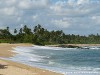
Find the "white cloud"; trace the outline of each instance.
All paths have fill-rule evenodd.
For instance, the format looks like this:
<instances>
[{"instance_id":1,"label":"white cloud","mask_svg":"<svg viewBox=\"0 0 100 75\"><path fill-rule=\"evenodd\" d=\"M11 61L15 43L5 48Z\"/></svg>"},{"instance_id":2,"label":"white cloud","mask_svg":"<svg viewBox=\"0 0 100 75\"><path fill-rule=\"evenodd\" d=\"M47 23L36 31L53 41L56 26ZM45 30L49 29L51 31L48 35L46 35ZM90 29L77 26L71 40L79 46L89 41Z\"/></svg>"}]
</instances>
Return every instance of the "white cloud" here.
<instances>
[{"instance_id":1,"label":"white cloud","mask_svg":"<svg viewBox=\"0 0 100 75\"><path fill-rule=\"evenodd\" d=\"M71 28L74 32L76 30L80 32L85 33L84 30L88 28L90 29L95 28L95 32L99 27L95 27L99 25L100 25L100 1L98 0L59 0L55 2L53 1L55 0L0 0L0 27L2 27L4 25L9 26L13 28L18 27L16 28L21 27L25 24L34 25L39 23L40 24L45 26L49 29L51 28L56 29L56 30L60 28L60 29L64 30L66 28L65 32L71 32L70 30ZM69 31L68 31L68 28L70 28ZM82 30L84 31L79 31ZM51 1L53 2L50 2Z\"/></svg>"},{"instance_id":2,"label":"white cloud","mask_svg":"<svg viewBox=\"0 0 100 75\"><path fill-rule=\"evenodd\" d=\"M61 6L55 5L57 6L51 6L50 9L52 9L56 12L61 12Z\"/></svg>"},{"instance_id":3,"label":"white cloud","mask_svg":"<svg viewBox=\"0 0 100 75\"><path fill-rule=\"evenodd\" d=\"M70 5L74 5L76 1L77 0L69 0L66 2Z\"/></svg>"},{"instance_id":4,"label":"white cloud","mask_svg":"<svg viewBox=\"0 0 100 75\"><path fill-rule=\"evenodd\" d=\"M31 8L32 3L28 0L22 0L20 1L18 6L20 7L18 8L27 9Z\"/></svg>"},{"instance_id":5,"label":"white cloud","mask_svg":"<svg viewBox=\"0 0 100 75\"><path fill-rule=\"evenodd\" d=\"M57 27L60 28L64 28L64 29L69 27L70 24L68 24L70 23L65 20L61 20L63 19L59 20L54 20L50 21Z\"/></svg>"},{"instance_id":6,"label":"white cloud","mask_svg":"<svg viewBox=\"0 0 100 75\"><path fill-rule=\"evenodd\" d=\"M88 4L89 2L89 0L78 0L77 3L78 5L83 4Z\"/></svg>"},{"instance_id":7,"label":"white cloud","mask_svg":"<svg viewBox=\"0 0 100 75\"><path fill-rule=\"evenodd\" d=\"M98 18L95 16L90 17L94 20Z\"/></svg>"},{"instance_id":8,"label":"white cloud","mask_svg":"<svg viewBox=\"0 0 100 75\"><path fill-rule=\"evenodd\" d=\"M18 17L17 20L19 23L21 21L21 17Z\"/></svg>"},{"instance_id":9,"label":"white cloud","mask_svg":"<svg viewBox=\"0 0 100 75\"><path fill-rule=\"evenodd\" d=\"M1 14L8 15L17 15L17 12L15 7L5 7L7 8L2 8L0 11Z\"/></svg>"},{"instance_id":10,"label":"white cloud","mask_svg":"<svg viewBox=\"0 0 100 75\"><path fill-rule=\"evenodd\" d=\"M94 24L100 25L100 16L92 16L91 19L96 23Z\"/></svg>"},{"instance_id":11,"label":"white cloud","mask_svg":"<svg viewBox=\"0 0 100 75\"><path fill-rule=\"evenodd\" d=\"M34 15L32 16L33 20L37 19L38 17L37 13L36 15Z\"/></svg>"},{"instance_id":12,"label":"white cloud","mask_svg":"<svg viewBox=\"0 0 100 75\"><path fill-rule=\"evenodd\" d=\"M19 5L18 3L19 8L26 9L33 9L36 8L34 9L41 8L46 8L44 7L48 6L48 0L23 0L19 1Z\"/></svg>"},{"instance_id":13,"label":"white cloud","mask_svg":"<svg viewBox=\"0 0 100 75\"><path fill-rule=\"evenodd\" d=\"M24 24L22 24L21 23L20 28L24 27Z\"/></svg>"},{"instance_id":14,"label":"white cloud","mask_svg":"<svg viewBox=\"0 0 100 75\"><path fill-rule=\"evenodd\" d=\"M5 0L5 3L8 5L12 5L16 3L16 0Z\"/></svg>"}]
</instances>

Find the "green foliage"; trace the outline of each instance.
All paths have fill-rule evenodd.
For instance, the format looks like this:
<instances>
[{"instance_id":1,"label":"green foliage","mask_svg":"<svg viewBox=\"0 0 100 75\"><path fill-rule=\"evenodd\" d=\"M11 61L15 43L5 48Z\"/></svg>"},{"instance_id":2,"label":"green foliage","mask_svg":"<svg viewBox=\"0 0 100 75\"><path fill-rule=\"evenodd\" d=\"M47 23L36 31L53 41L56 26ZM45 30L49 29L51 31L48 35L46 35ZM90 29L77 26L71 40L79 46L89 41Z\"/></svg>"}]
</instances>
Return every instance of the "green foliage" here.
<instances>
[{"instance_id":1,"label":"green foliage","mask_svg":"<svg viewBox=\"0 0 100 75\"><path fill-rule=\"evenodd\" d=\"M0 29L0 43L32 43L38 45L43 45L58 44L100 44L100 35L98 34L96 35L92 34L88 36L83 36L77 35L71 34L73 35L69 34L66 34L61 30L56 31L52 30L54 31L49 31L46 29L40 26L42 25L38 24L39 25L35 26L33 30L26 26L28 25L26 25L22 28L19 29L19 31L16 29L14 29L14 35L12 35L9 31L9 27L8 27L5 29Z\"/></svg>"},{"instance_id":2,"label":"green foliage","mask_svg":"<svg viewBox=\"0 0 100 75\"><path fill-rule=\"evenodd\" d=\"M17 32L17 30L15 28L14 31L15 35Z\"/></svg>"}]
</instances>

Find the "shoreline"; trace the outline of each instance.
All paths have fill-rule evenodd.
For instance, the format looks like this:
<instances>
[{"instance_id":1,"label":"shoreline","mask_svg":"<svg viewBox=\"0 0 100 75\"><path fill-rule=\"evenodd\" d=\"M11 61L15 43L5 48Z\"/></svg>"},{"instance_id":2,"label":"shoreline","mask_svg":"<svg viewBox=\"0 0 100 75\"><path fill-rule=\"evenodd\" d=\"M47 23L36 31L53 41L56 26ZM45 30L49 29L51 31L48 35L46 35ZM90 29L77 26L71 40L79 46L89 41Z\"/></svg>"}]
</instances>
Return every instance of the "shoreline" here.
<instances>
[{"instance_id":1,"label":"shoreline","mask_svg":"<svg viewBox=\"0 0 100 75\"><path fill-rule=\"evenodd\" d=\"M100 44L69 44L67 45L72 45L81 47L88 46L100 46Z\"/></svg>"},{"instance_id":2,"label":"shoreline","mask_svg":"<svg viewBox=\"0 0 100 75\"><path fill-rule=\"evenodd\" d=\"M33 67L19 63L13 62L8 60L4 60L0 59L0 75L7 75L5 74L10 75L64 75L59 73L49 71L49 70L42 69L34 67ZM14 56L16 53L12 52L13 48L12 50L12 47L23 46L32 46L32 44L24 44L26 43L19 44L15 44L1 43L0 46L0 57L1 57L5 58Z\"/></svg>"},{"instance_id":3,"label":"shoreline","mask_svg":"<svg viewBox=\"0 0 100 75\"><path fill-rule=\"evenodd\" d=\"M70 48L79 48L83 47L96 46L100 46L100 44L58 44L56 45L45 45L48 46L53 47L57 47Z\"/></svg>"},{"instance_id":4,"label":"shoreline","mask_svg":"<svg viewBox=\"0 0 100 75\"><path fill-rule=\"evenodd\" d=\"M43 69L42 69L35 67L29 66L22 63L14 62L13 61L0 59L0 75L23 75L21 74L26 75L64 75L59 73L58 73ZM15 53L14 53L12 48L19 46L23 46L27 47L32 46L32 44L26 43L11 44L5 43L1 43L0 46L0 57L6 58L11 57L17 54ZM64 44L62 45L68 46L69 45L82 47L85 46L100 46L100 44ZM56 47L60 45L58 45L47 45L45 46Z\"/></svg>"},{"instance_id":5,"label":"shoreline","mask_svg":"<svg viewBox=\"0 0 100 75\"><path fill-rule=\"evenodd\" d=\"M12 50L13 47L22 46L31 46L33 45L28 43L24 43L20 44L22 43L14 44L4 43L0 43L0 57L11 57L16 54L16 53L12 51L13 49Z\"/></svg>"}]
</instances>

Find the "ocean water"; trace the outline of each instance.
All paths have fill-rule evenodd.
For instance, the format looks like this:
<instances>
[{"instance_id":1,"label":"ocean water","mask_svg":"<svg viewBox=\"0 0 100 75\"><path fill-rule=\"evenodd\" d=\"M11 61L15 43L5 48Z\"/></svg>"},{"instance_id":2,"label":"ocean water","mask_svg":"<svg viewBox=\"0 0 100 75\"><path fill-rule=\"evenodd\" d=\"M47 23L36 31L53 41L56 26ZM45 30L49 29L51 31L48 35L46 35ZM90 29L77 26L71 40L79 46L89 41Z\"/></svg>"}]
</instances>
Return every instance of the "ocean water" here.
<instances>
[{"instance_id":1,"label":"ocean water","mask_svg":"<svg viewBox=\"0 0 100 75\"><path fill-rule=\"evenodd\" d=\"M66 48L54 47L38 46L32 45L34 46L28 47L23 47L19 46L15 48L12 48L15 50L13 51L17 53L18 54L12 57L6 59L11 60L17 62L23 63L31 66L45 69L60 73L64 74L65 75L100 75L100 47L85 47L81 49L73 48Z\"/></svg>"}]
</instances>

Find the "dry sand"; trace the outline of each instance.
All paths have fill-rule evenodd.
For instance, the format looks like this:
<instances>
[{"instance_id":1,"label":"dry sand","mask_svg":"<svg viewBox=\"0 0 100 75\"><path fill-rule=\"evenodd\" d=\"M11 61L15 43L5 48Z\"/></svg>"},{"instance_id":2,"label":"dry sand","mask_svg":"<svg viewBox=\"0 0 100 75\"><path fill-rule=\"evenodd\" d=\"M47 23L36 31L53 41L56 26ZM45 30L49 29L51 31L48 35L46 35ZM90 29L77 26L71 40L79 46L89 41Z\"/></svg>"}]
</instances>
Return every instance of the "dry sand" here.
<instances>
[{"instance_id":1,"label":"dry sand","mask_svg":"<svg viewBox=\"0 0 100 75\"><path fill-rule=\"evenodd\" d=\"M23 64L20 64L18 63L5 60L0 60L0 75L64 75L62 74L61 74L53 72L50 71L37 68L28 66ZM14 55L16 54L12 52L12 47L21 46L30 46L33 44L9 44L3 43L1 44L0 45L0 57L10 57Z\"/></svg>"}]
</instances>

